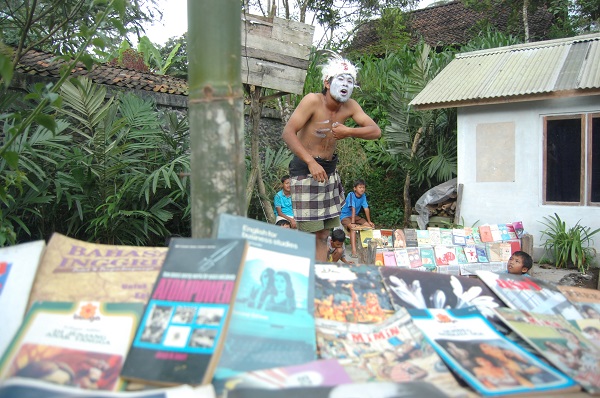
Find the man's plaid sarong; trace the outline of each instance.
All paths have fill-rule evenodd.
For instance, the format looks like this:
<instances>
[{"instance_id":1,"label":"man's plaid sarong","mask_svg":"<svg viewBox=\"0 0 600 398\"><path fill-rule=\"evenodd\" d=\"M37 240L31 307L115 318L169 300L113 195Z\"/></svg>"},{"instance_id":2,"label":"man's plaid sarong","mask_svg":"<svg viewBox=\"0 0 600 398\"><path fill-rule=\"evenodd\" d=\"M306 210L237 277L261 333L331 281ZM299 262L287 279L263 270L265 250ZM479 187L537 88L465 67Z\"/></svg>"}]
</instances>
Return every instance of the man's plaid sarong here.
<instances>
[{"instance_id":1,"label":"man's plaid sarong","mask_svg":"<svg viewBox=\"0 0 600 398\"><path fill-rule=\"evenodd\" d=\"M314 180L310 174L303 176L291 176L291 185L292 205L294 213L294 217L296 221L315 221L331 219L340 215L341 209L345 199L343 187L341 183L341 179L336 169L332 174L329 174L327 182L321 183Z\"/></svg>"}]
</instances>

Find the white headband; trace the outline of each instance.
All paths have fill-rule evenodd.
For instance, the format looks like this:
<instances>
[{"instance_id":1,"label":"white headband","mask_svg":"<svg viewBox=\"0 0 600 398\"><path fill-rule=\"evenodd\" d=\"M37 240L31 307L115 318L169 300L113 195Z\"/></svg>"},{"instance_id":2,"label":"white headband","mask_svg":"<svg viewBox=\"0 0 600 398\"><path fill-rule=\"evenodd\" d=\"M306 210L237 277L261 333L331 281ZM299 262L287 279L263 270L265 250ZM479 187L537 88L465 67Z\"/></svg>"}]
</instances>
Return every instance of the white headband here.
<instances>
[{"instance_id":1,"label":"white headband","mask_svg":"<svg viewBox=\"0 0 600 398\"><path fill-rule=\"evenodd\" d=\"M327 81L331 78L341 74L350 74L355 81L357 77L357 68L348 60L332 52L331 58L325 64L321 65L323 81Z\"/></svg>"}]
</instances>

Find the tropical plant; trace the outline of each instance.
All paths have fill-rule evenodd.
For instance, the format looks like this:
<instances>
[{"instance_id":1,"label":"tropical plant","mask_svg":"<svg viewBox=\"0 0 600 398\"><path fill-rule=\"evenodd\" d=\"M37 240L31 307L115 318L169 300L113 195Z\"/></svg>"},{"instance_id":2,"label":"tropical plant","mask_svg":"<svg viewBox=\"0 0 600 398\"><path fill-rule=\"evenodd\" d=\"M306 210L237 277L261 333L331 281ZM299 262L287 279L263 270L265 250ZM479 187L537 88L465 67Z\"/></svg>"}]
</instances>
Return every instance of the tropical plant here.
<instances>
[{"instance_id":1,"label":"tropical plant","mask_svg":"<svg viewBox=\"0 0 600 398\"><path fill-rule=\"evenodd\" d=\"M591 245L593 245L593 236L600 232L600 228L592 231L591 228L581 225L579 220L573 227L567 227L566 222L561 219L556 212L553 216L544 217L544 221L540 221L546 228L541 232L542 240L545 238L543 245L546 252L540 261L545 262L548 260L553 260L556 267L561 268L572 267L576 267L581 273L585 274L597 252ZM546 258L549 253L552 259Z\"/></svg>"}]
</instances>

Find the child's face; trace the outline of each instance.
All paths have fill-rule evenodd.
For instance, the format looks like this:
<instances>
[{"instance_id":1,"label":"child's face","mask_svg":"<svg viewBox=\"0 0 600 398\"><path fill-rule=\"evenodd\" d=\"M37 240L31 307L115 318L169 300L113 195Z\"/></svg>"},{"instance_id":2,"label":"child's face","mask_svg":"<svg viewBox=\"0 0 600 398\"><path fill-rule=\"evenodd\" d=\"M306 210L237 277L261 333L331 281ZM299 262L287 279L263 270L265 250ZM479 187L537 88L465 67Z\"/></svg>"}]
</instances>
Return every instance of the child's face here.
<instances>
[{"instance_id":1,"label":"child's face","mask_svg":"<svg viewBox=\"0 0 600 398\"><path fill-rule=\"evenodd\" d=\"M365 185L360 184L356 186L353 189L356 196L356 197L360 197L365 193L366 189Z\"/></svg>"},{"instance_id":2,"label":"child's face","mask_svg":"<svg viewBox=\"0 0 600 398\"><path fill-rule=\"evenodd\" d=\"M290 179L286 179L282 184L282 187L283 191L287 193L291 191L291 181Z\"/></svg>"},{"instance_id":3,"label":"child's face","mask_svg":"<svg viewBox=\"0 0 600 398\"><path fill-rule=\"evenodd\" d=\"M341 248L343 246L343 242L339 241L332 240L331 243L331 245L332 247L338 249L336 248Z\"/></svg>"},{"instance_id":4,"label":"child's face","mask_svg":"<svg viewBox=\"0 0 600 398\"><path fill-rule=\"evenodd\" d=\"M527 272L529 268L524 268L523 265L523 260L521 256L518 256L512 255L509 259L507 267L508 271L508 273L513 274L523 274Z\"/></svg>"}]
</instances>

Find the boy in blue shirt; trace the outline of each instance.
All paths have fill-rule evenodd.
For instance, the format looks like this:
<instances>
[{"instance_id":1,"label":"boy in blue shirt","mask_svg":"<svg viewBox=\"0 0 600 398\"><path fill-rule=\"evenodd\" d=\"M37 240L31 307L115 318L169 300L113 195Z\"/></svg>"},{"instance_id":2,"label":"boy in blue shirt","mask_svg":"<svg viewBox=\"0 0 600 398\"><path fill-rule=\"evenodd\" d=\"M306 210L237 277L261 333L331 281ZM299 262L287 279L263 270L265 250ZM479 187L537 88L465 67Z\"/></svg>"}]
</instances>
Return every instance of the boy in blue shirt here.
<instances>
[{"instance_id":1,"label":"boy in blue shirt","mask_svg":"<svg viewBox=\"0 0 600 398\"><path fill-rule=\"evenodd\" d=\"M370 211L366 196L366 186L364 180L358 178L354 183L353 191L348 194L340 215L341 223L350 233L350 237L352 252L351 256L357 259L356 246L356 239L354 231L352 229L359 226L363 226L367 225L374 229L374 224L371 220L370 215ZM363 218L358 215L361 209L364 209L365 218Z\"/></svg>"},{"instance_id":2,"label":"boy in blue shirt","mask_svg":"<svg viewBox=\"0 0 600 398\"><path fill-rule=\"evenodd\" d=\"M277 192L274 198L274 208L277 222L283 219L288 221L291 229L296 229L296 222L294 216L292 205L291 190L291 181L289 175L286 175L281 178L282 188L281 190Z\"/></svg>"}]
</instances>

